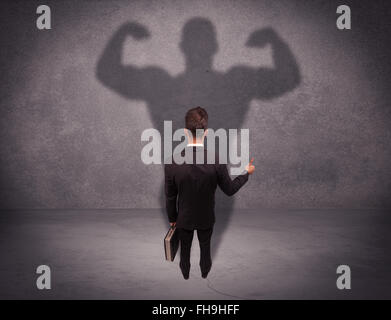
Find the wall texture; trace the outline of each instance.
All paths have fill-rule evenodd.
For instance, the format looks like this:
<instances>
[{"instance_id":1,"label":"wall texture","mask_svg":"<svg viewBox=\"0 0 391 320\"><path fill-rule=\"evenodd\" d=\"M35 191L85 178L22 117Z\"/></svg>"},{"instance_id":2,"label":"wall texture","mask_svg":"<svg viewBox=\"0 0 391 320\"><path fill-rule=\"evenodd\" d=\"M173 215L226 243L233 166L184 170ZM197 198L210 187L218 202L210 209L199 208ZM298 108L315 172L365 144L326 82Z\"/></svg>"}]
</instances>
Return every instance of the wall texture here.
<instances>
[{"instance_id":1,"label":"wall texture","mask_svg":"<svg viewBox=\"0 0 391 320\"><path fill-rule=\"evenodd\" d=\"M52 30L38 31L35 26L37 1L1 1L1 12L0 157L0 208L152 208L161 206L163 172L160 166L145 166L141 160L141 132L148 127L161 128L163 120L173 120L176 127L181 127L185 110L201 104L209 111L212 128L250 128L250 154L255 157L256 173L236 198L235 206L243 208L276 207L304 208L345 207L390 207L391 203L390 49L389 38L391 28L389 22L390 5L383 1L372 1L365 4L344 0L352 9L352 31L340 31L335 27L337 1L45 1L52 8Z\"/></svg>"}]
</instances>

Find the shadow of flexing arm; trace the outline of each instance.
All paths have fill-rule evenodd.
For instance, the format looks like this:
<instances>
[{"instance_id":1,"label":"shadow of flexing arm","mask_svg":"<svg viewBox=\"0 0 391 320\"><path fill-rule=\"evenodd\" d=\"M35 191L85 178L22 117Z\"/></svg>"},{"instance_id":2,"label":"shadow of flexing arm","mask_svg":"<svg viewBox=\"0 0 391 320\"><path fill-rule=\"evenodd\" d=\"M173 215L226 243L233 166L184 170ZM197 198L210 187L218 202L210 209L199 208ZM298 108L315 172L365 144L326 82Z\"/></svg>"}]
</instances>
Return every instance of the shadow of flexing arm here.
<instances>
[{"instance_id":1,"label":"shadow of flexing arm","mask_svg":"<svg viewBox=\"0 0 391 320\"><path fill-rule=\"evenodd\" d=\"M242 83L242 86L239 87L244 93L248 100L257 99L270 99L278 97L292 90L298 86L300 82L300 72L294 56L288 46L278 35L272 28L265 28L253 32L248 39L246 46L252 48L263 48L270 43L272 50L272 55L274 67L267 67L253 68L239 65L231 68L226 75L228 81L233 83L232 87L236 88L235 83Z\"/></svg>"},{"instance_id":2,"label":"shadow of flexing arm","mask_svg":"<svg viewBox=\"0 0 391 320\"><path fill-rule=\"evenodd\" d=\"M241 128L245 116L252 99L262 99L266 100L276 98L296 88L300 82L300 72L295 59L288 46L271 27L254 31L248 39L246 45L251 48L264 48L267 44L272 46L273 67L265 67L255 68L242 65L234 66L225 74L213 69L213 58L218 50L218 46L215 28L211 21L202 17L195 17L188 20L182 29L182 38L179 46L185 58L186 67L183 73L172 78L166 70L153 66L140 68L134 65L123 65L121 61L124 42L128 37L132 37L136 42L146 39L150 36L147 28L135 22L123 24L110 40L97 64L96 77L107 87L129 99L143 100L147 103L150 116L155 128L163 133L163 120L169 120L173 121L173 131L184 126L184 115L189 108L199 105L204 106L209 114L209 127L216 129ZM234 203L234 197L228 197L218 190L216 194L216 223L212 243L212 255L215 256L220 245L222 237L229 223ZM165 208L165 200L162 183L160 198L161 207ZM163 222L168 222L164 208L162 212ZM219 207L219 203L223 203L223 207Z\"/></svg>"},{"instance_id":3,"label":"shadow of flexing arm","mask_svg":"<svg viewBox=\"0 0 391 320\"><path fill-rule=\"evenodd\" d=\"M148 30L143 26L135 22L125 24L119 28L107 45L97 65L96 74L97 78L106 86L123 96L129 99L137 99L149 101L155 97L164 96L165 92L172 81L171 77L167 72L160 68L151 66L152 67L139 68L133 65L122 65L122 53L125 40L129 36L136 40L140 41L150 36Z\"/></svg>"}]
</instances>

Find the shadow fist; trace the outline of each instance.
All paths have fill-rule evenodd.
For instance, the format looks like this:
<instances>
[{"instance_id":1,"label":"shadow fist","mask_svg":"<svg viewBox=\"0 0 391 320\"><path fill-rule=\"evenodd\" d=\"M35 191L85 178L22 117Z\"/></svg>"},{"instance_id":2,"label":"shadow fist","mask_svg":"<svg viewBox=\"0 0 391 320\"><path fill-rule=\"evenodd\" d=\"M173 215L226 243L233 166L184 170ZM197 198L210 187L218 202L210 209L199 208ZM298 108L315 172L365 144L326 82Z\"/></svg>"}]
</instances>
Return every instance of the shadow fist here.
<instances>
[{"instance_id":1,"label":"shadow fist","mask_svg":"<svg viewBox=\"0 0 391 320\"><path fill-rule=\"evenodd\" d=\"M276 32L271 28L263 28L265 29L260 29L255 31L251 33L246 43L246 46L251 47L256 47L261 48L272 42L276 39L278 38L278 36Z\"/></svg>"},{"instance_id":2,"label":"shadow fist","mask_svg":"<svg viewBox=\"0 0 391 320\"><path fill-rule=\"evenodd\" d=\"M147 28L141 24L140 24L136 22L131 22L121 26L120 31L120 32L124 32L132 37L137 40L141 40L150 37L150 34Z\"/></svg>"}]
</instances>

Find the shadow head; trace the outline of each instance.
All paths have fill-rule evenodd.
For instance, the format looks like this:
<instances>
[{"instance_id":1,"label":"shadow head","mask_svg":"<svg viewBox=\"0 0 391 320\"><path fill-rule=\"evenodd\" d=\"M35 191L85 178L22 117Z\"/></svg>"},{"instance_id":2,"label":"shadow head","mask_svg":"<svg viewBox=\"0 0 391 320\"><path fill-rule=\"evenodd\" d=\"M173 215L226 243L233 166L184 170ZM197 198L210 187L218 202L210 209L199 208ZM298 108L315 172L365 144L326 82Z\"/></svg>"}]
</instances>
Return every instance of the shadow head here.
<instances>
[{"instance_id":1,"label":"shadow head","mask_svg":"<svg viewBox=\"0 0 391 320\"><path fill-rule=\"evenodd\" d=\"M180 44L180 47L185 56L188 67L198 67L206 65L210 65L214 54L218 52L218 47L215 28L211 21L205 18L199 17L195 17L187 21L183 28L182 37Z\"/></svg>"}]
</instances>

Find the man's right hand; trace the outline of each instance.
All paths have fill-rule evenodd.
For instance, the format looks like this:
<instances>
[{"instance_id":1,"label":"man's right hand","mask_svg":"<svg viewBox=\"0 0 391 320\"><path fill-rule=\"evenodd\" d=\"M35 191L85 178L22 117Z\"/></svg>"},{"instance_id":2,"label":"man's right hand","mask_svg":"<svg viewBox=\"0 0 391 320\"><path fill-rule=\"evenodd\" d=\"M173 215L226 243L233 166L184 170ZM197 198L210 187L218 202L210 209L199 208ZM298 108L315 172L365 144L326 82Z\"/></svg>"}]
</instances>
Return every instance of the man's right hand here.
<instances>
[{"instance_id":1,"label":"man's right hand","mask_svg":"<svg viewBox=\"0 0 391 320\"><path fill-rule=\"evenodd\" d=\"M246 171L251 175L255 170L255 166L253 164L254 159L253 157L250 161L250 162L245 168Z\"/></svg>"}]
</instances>

